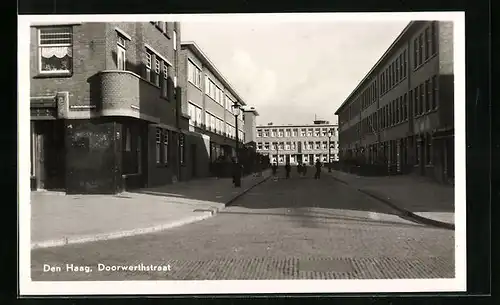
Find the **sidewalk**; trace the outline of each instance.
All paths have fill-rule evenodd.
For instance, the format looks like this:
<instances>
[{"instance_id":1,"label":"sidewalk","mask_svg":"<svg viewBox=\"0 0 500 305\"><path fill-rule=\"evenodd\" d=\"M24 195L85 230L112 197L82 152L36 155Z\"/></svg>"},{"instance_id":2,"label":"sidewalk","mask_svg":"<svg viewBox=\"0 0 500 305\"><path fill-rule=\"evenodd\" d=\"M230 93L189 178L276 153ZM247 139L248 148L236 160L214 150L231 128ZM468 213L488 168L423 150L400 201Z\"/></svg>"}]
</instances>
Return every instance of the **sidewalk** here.
<instances>
[{"instance_id":1,"label":"sidewalk","mask_svg":"<svg viewBox=\"0 0 500 305\"><path fill-rule=\"evenodd\" d=\"M324 172L340 182L347 184L372 197L384 202L394 208L419 221L449 228L454 228L454 203L455 205L454 187L431 182L423 177L405 175L380 177L365 177L334 170L329 173L326 169Z\"/></svg>"},{"instance_id":2,"label":"sidewalk","mask_svg":"<svg viewBox=\"0 0 500 305\"><path fill-rule=\"evenodd\" d=\"M200 179L130 192L126 192L116 195L67 195L55 192L35 191L31 192L31 249L59 246L74 243L79 243L117 238L155 232L202 220L210 217L252 188L270 177L270 170L263 171L263 177L254 177L250 175L242 178L242 188L234 188L230 178L217 179L213 178Z\"/></svg>"}]
</instances>

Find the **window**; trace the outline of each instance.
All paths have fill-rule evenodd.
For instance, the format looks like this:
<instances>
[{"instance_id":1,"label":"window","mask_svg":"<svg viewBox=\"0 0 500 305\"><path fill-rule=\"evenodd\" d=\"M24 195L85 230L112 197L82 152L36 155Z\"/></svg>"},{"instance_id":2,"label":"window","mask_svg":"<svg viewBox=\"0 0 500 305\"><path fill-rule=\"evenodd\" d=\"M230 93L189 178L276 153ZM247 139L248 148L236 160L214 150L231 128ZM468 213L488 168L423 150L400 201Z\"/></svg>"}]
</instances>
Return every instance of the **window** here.
<instances>
[{"instance_id":1,"label":"window","mask_svg":"<svg viewBox=\"0 0 500 305\"><path fill-rule=\"evenodd\" d=\"M432 107L433 109L437 109L438 105L438 83L437 76L433 76L432 79Z\"/></svg>"},{"instance_id":2,"label":"window","mask_svg":"<svg viewBox=\"0 0 500 305\"><path fill-rule=\"evenodd\" d=\"M286 137L290 137L291 135L291 130L287 129L286 132Z\"/></svg>"},{"instance_id":3,"label":"window","mask_svg":"<svg viewBox=\"0 0 500 305\"><path fill-rule=\"evenodd\" d=\"M211 115L210 118L210 125L212 130L215 131L216 131L215 128L216 130L215 122L216 118L215 117Z\"/></svg>"},{"instance_id":4,"label":"window","mask_svg":"<svg viewBox=\"0 0 500 305\"><path fill-rule=\"evenodd\" d=\"M408 98L407 93L404 94L403 103L403 119L405 122L408 118Z\"/></svg>"},{"instance_id":5,"label":"window","mask_svg":"<svg viewBox=\"0 0 500 305\"><path fill-rule=\"evenodd\" d=\"M422 65L423 61L424 51L423 38L423 34L422 32L419 36L419 52L418 65Z\"/></svg>"},{"instance_id":6,"label":"window","mask_svg":"<svg viewBox=\"0 0 500 305\"><path fill-rule=\"evenodd\" d=\"M315 142L315 149L320 149L321 147L321 142L317 141L319 142Z\"/></svg>"},{"instance_id":7,"label":"window","mask_svg":"<svg viewBox=\"0 0 500 305\"><path fill-rule=\"evenodd\" d=\"M168 164L169 150L169 145L168 147L169 141L169 137L168 130L164 130L163 139L163 160L164 164Z\"/></svg>"},{"instance_id":8,"label":"window","mask_svg":"<svg viewBox=\"0 0 500 305\"><path fill-rule=\"evenodd\" d=\"M313 133L313 130L312 129L308 129L307 134L308 137L311 137Z\"/></svg>"},{"instance_id":9,"label":"window","mask_svg":"<svg viewBox=\"0 0 500 305\"><path fill-rule=\"evenodd\" d=\"M156 131L156 162L158 165L161 161L161 129L157 128Z\"/></svg>"},{"instance_id":10,"label":"window","mask_svg":"<svg viewBox=\"0 0 500 305\"><path fill-rule=\"evenodd\" d=\"M196 115L196 119L195 124L196 126L200 126L202 123L202 109L198 107L195 108Z\"/></svg>"},{"instance_id":11,"label":"window","mask_svg":"<svg viewBox=\"0 0 500 305\"><path fill-rule=\"evenodd\" d=\"M131 132L129 127L126 127L125 140L125 150L126 152L130 152L131 150Z\"/></svg>"},{"instance_id":12,"label":"window","mask_svg":"<svg viewBox=\"0 0 500 305\"><path fill-rule=\"evenodd\" d=\"M264 137L269 137L269 132L270 134L269 130L265 129L267 130L264 130Z\"/></svg>"},{"instance_id":13,"label":"window","mask_svg":"<svg viewBox=\"0 0 500 305\"><path fill-rule=\"evenodd\" d=\"M297 137L298 135L298 130L297 129L293 129L292 134L293 137Z\"/></svg>"},{"instance_id":14,"label":"window","mask_svg":"<svg viewBox=\"0 0 500 305\"><path fill-rule=\"evenodd\" d=\"M163 77L161 83L161 92L163 97L167 97L168 85L167 86L168 74L168 67L166 63L166 62L163 61L162 64L162 73Z\"/></svg>"},{"instance_id":15,"label":"window","mask_svg":"<svg viewBox=\"0 0 500 305\"><path fill-rule=\"evenodd\" d=\"M295 150L296 150L297 146L296 148L297 143L296 142L292 142L292 149Z\"/></svg>"},{"instance_id":16,"label":"window","mask_svg":"<svg viewBox=\"0 0 500 305\"><path fill-rule=\"evenodd\" d=\"M425 140L425 148L426 152L425 153L426 157L426 161L428 165L431 165L433 163L432 160L432 138L430 134L427 134Z\"/></svg>"},{"instance_id":17,"label":"window","mask_svg":"<svg viewBox=\"0 0 500 305\"><path fill-rule=\"evenodd\" d=\"M403 77L406 77L407 75L407 49L405 49L403 53Z\"/></svg>"},{"instance_id":18,"label":"window","mask_svg":"<svg viewBox=\"0 0 500 305\"><path fill-rule=\"evenodd\" d=\"M425 60L427 60L429 58L430 54L430 46L432 43L431 38L432 40L430 33L430 27L427 27L425 30L424 34L425 48Z\"/></svg>"},{"instance_id":19,"label":"window","mask_svg":"<svg viewBox=\"0 0 500 305\"><path fill-rule=\"evenodd\" d=\"M271 132L271 137L276 137L277 130L275 129L274 128Z\"/></svg>"},{"instance_id":20,"label":"window","mask_svg":"<svg viewBox=\"0 0 500 305\"><path fill-rule=\"evenodd\" d=\"M284 133L282 129L280 129L279 132L279 137L283 137L284 135Z\"/></svg>"},{"instance_id":21,"label":"window","mask_svg":"<svg viewBox=\"0 0 500 305\"><path fill-rule=\"evenodd\" d=\"M176 50L177 50L177 35L175 29L173 32L173 49Z\"/></svg>"},{"instance_id":22,"label":"window","mask_svg":"<svg viewBox=\"0 0 500 305\"><path fill-rule=\"evenodd\" d=\"M265 142L264 144L264 148L265 150L269 150L270 146L269 142Z\"/></svg>"},{"instance_id":23,"label":"window","mask_svg":"<svg viewBox=\"0 0 500 305\"><path fill-rule=\"evenodd\" d=\"M137 138L137 145L136 149L137 157L137 163L138 167L137 171L140 175L142 172L142 143L140 133Z\"/></svg>"},{"instance_id":24,"label":"window","mask_svg":"<svg viewBox=\"0 0 500 305\"><path fill-rule=\"evenodd\" d=\"M183 165L185 164L185 135L183 134L179 134L179 139L180 157L179 155L180 160L180 164Z\"/></svg>"},{"instance_id":25,"label":"window","mask_svg":"<svg viewBox=\"0 0 500 305\"><path fill-rule=\"evenodd\" d=\"M146 63L145 64L146 74L146 78L148 81L152 81L152 60L153 55L152 54L149 50L146 49L145 58Z\"/></svg>"},{"instance_id":26,"label":"window","mask_svg":"<svg viewBox=\"0 0 500 305\"><path fill-rule=\"evenodd\" d=\"M425 108L425 95L424 84L420 84L420 114L423 114L425 111L424 106Z\"/></svg>"},{"instance_id":27,"label":"window","mask_svg":"<svg viewBox=\"0 0 500 305\"><path fill-rule=\"evenodd\" d=\"M437 53L437 47L438 43L437 34L437 29L438 23L436 22L432 22L431 29L431 42L432 40L431 47L431 54L433 55Z\"/></svg>"},{"instance_id":28,"label":"window","mask_svg":"<svg viewBox=\"0 0 500 305\"><path fill-rule=\"evenodd\" d=\"M210 128L210 114L206 112L205 113L205 128L209 130Z\"/></svg>"},{"instance_id":29,"label":"window","mask_svg":"<svg viewBox=\"0 0 500 305\"><path fill-rule=\"evenodd\" d=\"M194 85L199 88L201 88L201 73L200 69L196 66L189 60L188 61L188 81L192 83Z\"/></svg>"},{"instance_id":30,"label":"window","mask_svg":"<svg viewBox=\"0 0 500 305\"><path fill-rule=\"evenodd\" d=\"M414 47L413 54L414 59L413 64L414 69L416 69L418 65L418 53L419 51L418 41L417 37L413 42L413 49Z\"/></svg>"},{"instance_id":31,"label":"window","mask_svg":"<svg viewBox=\"0 0 500 305\"><path fill-rule=\"evenodd\" d=\"M291 144L292 143L288 142L286 144L285 150L290 150L291 148Z\"/></svg>"},{"instance_id":32,"label":"window","mask_svg":"<svg viewBox=\"0 0 500 305\"><path fill-rule=\"evenodd\" d=\"M432 110L431 106L432 90L433 88L431 87L430 80L426 80L425 83L425 88L426 96L425 100L426 104L426 111L428 111Z\"/></svg>"},{"instance_id":33,"label":"window","mask_svg":"<svg viewBox=\"0 0 500 305\"><path fill-rule=\"evenodd\" d=\"M279 142L279 148L280 150L284 150L284 143L283 142Z\"/></svg>"},{"instance_id":34,"label":"window","mask_svg":"<svg viewBox=\"0 0 500 305\"><path fill-rule=\"evenodd\" d=\"M328 145L326 141L323 141L322 144L323 149L327 149L328 147Z\"/></svg>"},{"instance_id":35,"label":"window","mask_svg":"<svg viewBox=\"0 0 500 305\"><path fill-rule=\"evenodd\" d=\"M417 116L420 114L420 105L419 101L420 99L419 86L417 86L414 90L414 115Z\"/></svg>"},{"instance_id":36,"label":"window","mask_svg":"<svg viewBox=\"0 0 500 305\"><path fill-rule=\"evenodd\" d=\"M315 137L319 137L320 135L320 129L315 129L314 137L315 135Z\"/></svg>"},{"instance_id":37,"label":"window","mask_svg":"<svg viewBox=\"0 0 500 305\"><path fill-rule=\"evenodd\" d=\"M126 38L121 35L122 34L117 34L117 69L120 70L126 70Z\"/></svg>"},{"instance_id":38,"label":"window","mask_svg":"<svg viewBox=\"0 0 500 305\"><path fill-rule=\"evenodd\" d=\"M39 73L71 73L73 61L72 50L73 43L72 34L72 27L57 27L45 28L39 28Z\"/></svg>"},{"instance_id":39,"label":"window","mask_svg":"<svg viewBox=\"0 0 500 305\"><path fill-rule=\"evenodd\" d=\"M263 130L259 129L257 131L257 137L262 137L262 131Z\"/></svg>"},{"instance_id":40,"label":"window","mask_svg":"<svg viewBox=\"0 0 500 305\"><path fill-rule=\"evenodd\" d=\"M160 70L161 64L160 66L160 61L155 55L155 78L154 82L158 87L160 84Z\"/></svg>"},{"instance_id":41,"label":"window","mask_svg":"<svg viewBox=\"0 0 500 305\"><path fill-rule=\"evenodd\" d=\"M304 137L306 136L306 129L301 129L301 136Z\"/></svg>"},{"instance_id":42,"label":"window","mask_svg":"<svg viewBox=\"0 0 500 305\"><path fill-rule=\"evenodd\" d=\"M258 150L262 150L263 148L263 143L259 142L257 144L257 148Z\"/></svg>"},{"instance_id":43,"label":"window","mask_svg":"<svg viewBox=\"0 0 500 305\"><path fill-rule=\"evenodd\" d=\"M208 75L205 75L205 94L209 95L210 91L210 81Z\"/></svg>"},{"instance_id":44,"label":"window","mask_svg":"<svg viewBox=\"0 0 500 305\"><path fill-rule=\"evenodd\" d=\"M194 126L196 125L196 108L193 104L189 103L188 104L188 113L190 117L189 124L189 125Z\"/></svg>"}]
</instances>

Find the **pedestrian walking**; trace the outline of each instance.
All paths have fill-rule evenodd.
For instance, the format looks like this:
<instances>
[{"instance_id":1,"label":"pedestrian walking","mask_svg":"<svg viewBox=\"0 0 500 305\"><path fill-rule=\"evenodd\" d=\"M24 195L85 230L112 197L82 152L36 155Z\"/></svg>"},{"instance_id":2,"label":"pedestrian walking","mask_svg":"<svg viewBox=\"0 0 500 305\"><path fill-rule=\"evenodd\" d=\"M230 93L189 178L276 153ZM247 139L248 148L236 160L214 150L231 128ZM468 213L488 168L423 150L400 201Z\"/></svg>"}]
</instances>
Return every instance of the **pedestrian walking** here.
<instances>
[{"instance_id":1,"label":"pedestrian walking","mask_svg":"<svg viewBox=\"0 0 500 305\"><path fill-rule=\"evenodd\" d=\"M322 165L319 159L317 159L315 165L316 170L315 175L315 179L320 179L320 177L321 169Z\"/></svg>"},{"instance_id":2,"label":"pedestrian walking","mask_svg":"<svg viewBox=\"0 0 500 305\"><path fill-rule=\"evenodd\" d=\"M272 166L272 170L273 176L276 176L278 167L278 164L275 162Z\"/></svg>"},{"instance_id":3,"label":"pedestrian walking","mask_svg":"<svg viewBox=\"0 0 500 305\"><path fill-rule=\"evenodd\" d=\"M241 165L239 163L236 159L237 158L233 158L232 163L232 167L233 183L235 187L241 187L241 183L242 169Z\"/></svg>"},{"instance_id":4,"label":"pedestrian walking","mask_svg":"<svg viewBox=\"0 0 500 305\"><path fill-rule=\"evenodd\" d=\"M299 176L302 174L302 166L300 162L297 164L297 172Z\"/></svg>"},{"instance_id":5,"label":"pedestrian walking","mask_svg":"<svg viewBox=\"0 0 500 305\"><path fill-rule=\"evenodd\" d=\"M287 161L285 166L286 178L287 179L289 179L290 178L291 166L289 162L290 161Z\"/></svg>"},{"instance_id":6,"label":"pedestrian walking","mask_svg":"<svg viewBox=\"0 0 500 305\"><path fill-rule=\"evenodd\" d=\"M303 165L302 166L301 168L302 172L302 176L305 177L307 173L307 166L305 162L301 164Z\"/></svg>"}]
</instances>

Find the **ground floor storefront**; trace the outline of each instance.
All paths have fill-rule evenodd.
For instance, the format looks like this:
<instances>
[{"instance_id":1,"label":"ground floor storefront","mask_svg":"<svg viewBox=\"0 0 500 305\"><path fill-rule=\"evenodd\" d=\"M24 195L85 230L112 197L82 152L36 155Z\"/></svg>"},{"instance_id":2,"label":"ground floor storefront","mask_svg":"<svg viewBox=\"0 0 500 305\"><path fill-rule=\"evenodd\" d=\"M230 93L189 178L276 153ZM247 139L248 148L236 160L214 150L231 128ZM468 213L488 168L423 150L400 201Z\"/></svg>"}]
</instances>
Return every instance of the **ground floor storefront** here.
<instances>
[{"instance_id":1,"label":"ground floor storefront","mask_svg":"<svg viewBox=\"0 0 500 305\"><path fill-rule=\"evenodd\" d=\"M364 145L353 145L354 147L341 149L341 163L356 166L370 165L379 167L379 172L387 174L415 174L428 177L443 183L453 183L454 177L454 140L453 129L444 129L426 133L421 133L411 136Z\"/></svg>"},{"instance_id":2,"label":"ground floor storefront","mask_svg":"<svg viewBox=\"0 0 500 305\"><path fill-rule=\"evenodd\" d=\"M31 135L30 139L31 153L31 189L59 190L68 193L117 193L127 189L157 186L209 175L207 162L209 158L208 139L198 134L180 130L168 125L156 124L143 120L124 117L101 117L103 118L65 120L61 119L35 119L31 121Z\"/></svg>"}]
</instances>

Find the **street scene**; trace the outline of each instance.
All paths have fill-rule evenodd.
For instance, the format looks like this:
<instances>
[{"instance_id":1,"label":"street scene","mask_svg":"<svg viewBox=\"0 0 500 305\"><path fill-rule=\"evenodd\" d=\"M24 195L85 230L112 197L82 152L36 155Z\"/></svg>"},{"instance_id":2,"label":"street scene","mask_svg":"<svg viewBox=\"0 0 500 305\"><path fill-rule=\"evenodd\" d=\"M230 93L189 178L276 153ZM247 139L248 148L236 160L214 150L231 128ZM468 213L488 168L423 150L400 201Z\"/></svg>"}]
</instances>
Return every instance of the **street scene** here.
<instances>
[{"instance_id":1,"label":"street scene","mask_svg":"<svg viewBox=\"0 0 500 305\"><path fill-rule=\"evenodd\" d=\"M160 21L30 23L30 217L30 221L31 281L243 280L384 279L455 279L455 166L453 20L408 20L380 22L236 22L228 23Z\"/></svg>"},{"instance_id":2,"label":"street scene","mask_svg":"<svg viewBox=\"0 0 500 305\"><path fill-rule=\"evenodd\" d=\"M316 180L310 175L304 178L293 174L290 179L284 179L284 168L279 168L277 180L268 178L210 218L160 232L117 239L32 250L32 278L36 281L58 281L87 280L97 281L128 280L197 280L264 279L379 279L402 278L454 278L454 232L448 228L424 224L402 214L383 203L358 191L355 186L338 181L326 171L320 180ZM449 220L439 216L452 207L453 202L433 201L425 207L406 202L399 203L406 209L430 210L436 220L445 221ZM141 265L170 266L168 271L114 271L103 269L109 266ZM66 264L90 267L90 272L67 270ZM438 190L442 198L452 199L453 193L446 189ZM44 265L63 268L60 272L43 272ZM412 190L412 196L419 196L419 188ZM438 213L434 205L442 207ZM143 203L144 209L148 209L147 203ZM192 197L189 202L197 202Z\"/></svg>"}]
</instances>

